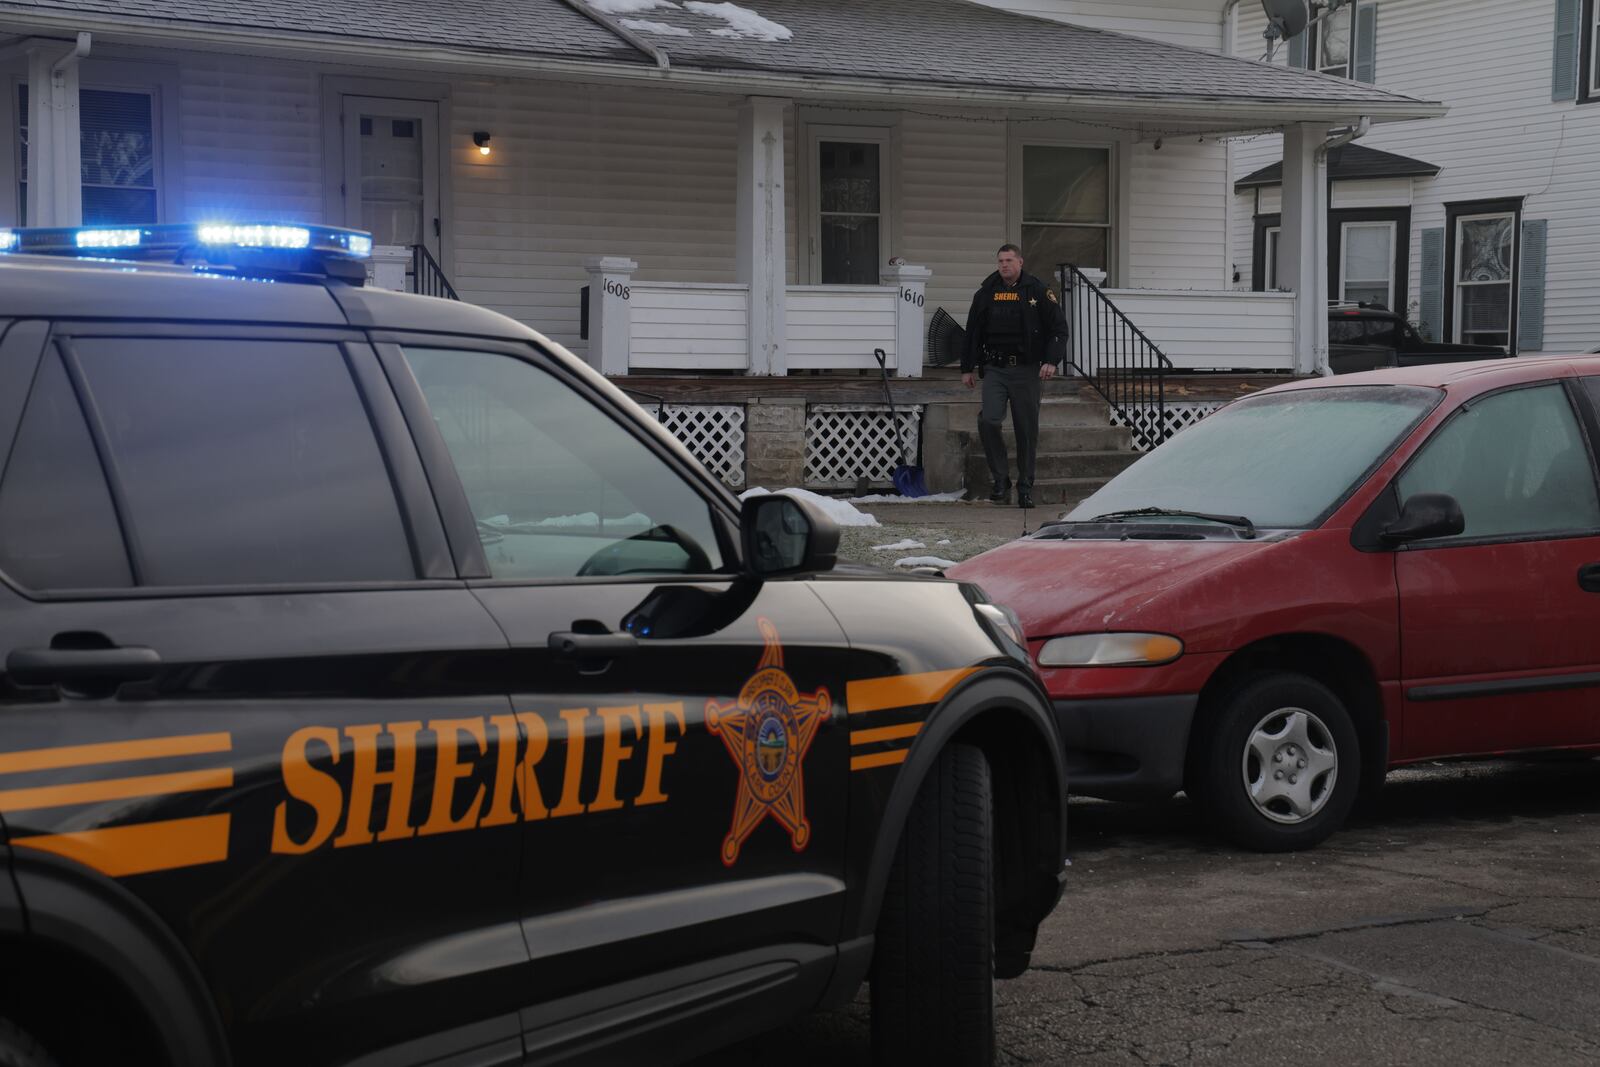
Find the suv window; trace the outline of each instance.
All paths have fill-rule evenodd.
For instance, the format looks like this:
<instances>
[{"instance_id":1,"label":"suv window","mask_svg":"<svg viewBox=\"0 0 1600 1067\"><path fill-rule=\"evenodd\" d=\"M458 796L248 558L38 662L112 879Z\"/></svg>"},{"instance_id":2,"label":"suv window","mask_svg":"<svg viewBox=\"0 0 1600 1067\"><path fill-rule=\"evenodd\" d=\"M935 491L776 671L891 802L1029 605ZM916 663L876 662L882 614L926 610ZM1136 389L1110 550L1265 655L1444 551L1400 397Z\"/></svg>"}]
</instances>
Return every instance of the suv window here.
<instances>
[{"instance_id":1,"label":"suv window","mask_svg":"<svg viewBox=\"0 0 1600 1067\"><path fill-rule=\"evenodd\" d=\"M548 579L625 574L710 573L723 565L710 505L663 461L613 419L552 374L514 357L484 351L410 348L405 353L459 473L495 578Z\"/></svg>"},{"instance_id":2,"label":"suv window","mask_svg":"<svg viewBox=\"0 0 1600 1067\"><path fill-rule=\"evenodd\" d=\"M271 341L93 338L73 343L104 431L112 475L121 489L145 585L283 584L407 580L417 576L395 493L363 403L338 344Z\"/></svg>"},{"instance_id":3,"label":"suv window","mask_svg":"<svg viewBox=\"0 0 1600 1067\"><path fill-rule=\"evenodd\" d=\"M1395 322L1385 319L1336 314L1329 318L1329 343L1354 346L1374 346L1388 348L1398 348L1398 336Z\"/></svg>"},{"instance_id":4,"label":"suv window","mask_svg":"<svg viewBox=\"0 0 1600 1067\"><path fill-rule=\"evenodd\" d=\"M1585 441L1562 385L1554 383L1492 395L1471 404L1445 424L1424 446L1396 483L1402 501L1418 492L1445 492L1459 500L1465 520L1464 538L1566 532L1600 528L1600 503Z\"/></svg>"},{"instance_id":5,"label":"suv window","mask_svg":"<svg viewBox=\"0 0 1600 1067\"><path fill-rule=\"evenodd\" d=\"M52 351L44 359L21 421L12 454L0 482L0 566L21 585L37 589L125 588L132 585L131 569L99 459L77 399L58 357Z\"/></svg>"}]
</instances>

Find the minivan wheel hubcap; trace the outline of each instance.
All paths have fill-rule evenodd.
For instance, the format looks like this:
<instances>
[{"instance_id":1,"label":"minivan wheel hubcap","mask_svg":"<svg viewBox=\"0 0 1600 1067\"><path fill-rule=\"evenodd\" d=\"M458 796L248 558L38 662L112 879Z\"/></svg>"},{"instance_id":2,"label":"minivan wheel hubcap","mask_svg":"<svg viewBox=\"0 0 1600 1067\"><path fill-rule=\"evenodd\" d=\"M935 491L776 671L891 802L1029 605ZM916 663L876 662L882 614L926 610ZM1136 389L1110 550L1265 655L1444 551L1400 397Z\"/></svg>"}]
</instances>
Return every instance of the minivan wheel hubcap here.
<instances>
[{"instance_id":1,"label":"minivan wheel hubcap","mask_svg":"<svg viewBox=\"0 0 1600 1067\"><path fill-rule=\"evenodd\" d=\"M1243 781L1248 795L1259 813L1280 824L1296 824L1311 818L1321 811L1333 793L1338 767L1337 747L1323 721L1315 714L1303 708L1280 708L1265 715L1249 734L1242 762Z\"/></svg>"}]
</instances>

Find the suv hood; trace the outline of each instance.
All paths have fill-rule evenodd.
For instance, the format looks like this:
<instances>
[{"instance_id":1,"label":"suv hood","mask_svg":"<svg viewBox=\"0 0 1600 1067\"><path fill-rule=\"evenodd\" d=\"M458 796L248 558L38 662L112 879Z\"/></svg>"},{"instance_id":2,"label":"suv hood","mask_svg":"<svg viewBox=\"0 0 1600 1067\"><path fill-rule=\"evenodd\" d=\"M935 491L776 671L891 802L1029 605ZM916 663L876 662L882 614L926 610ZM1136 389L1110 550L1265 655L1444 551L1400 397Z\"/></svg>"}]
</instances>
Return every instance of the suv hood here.
<instances>
[{"instance_id":1,"label":"suv hood","mask_svg":"<svg viewBox=\"0 0 1600 1067\"><path fill-rule=\"evenodd\" d=\"M1215 569L1237 564L1284 541L1282 536L1269 535L1255 540L1210 538L1199 540L1071 540L1026 538L1008 544L948 569L947 576L980 585L991 599L1018 612L1030 640L1063 634L1140 629L1148 606ZM1172 624L1168 618L1154 628L1161 631Z\"/></svg>"}]
</instances>

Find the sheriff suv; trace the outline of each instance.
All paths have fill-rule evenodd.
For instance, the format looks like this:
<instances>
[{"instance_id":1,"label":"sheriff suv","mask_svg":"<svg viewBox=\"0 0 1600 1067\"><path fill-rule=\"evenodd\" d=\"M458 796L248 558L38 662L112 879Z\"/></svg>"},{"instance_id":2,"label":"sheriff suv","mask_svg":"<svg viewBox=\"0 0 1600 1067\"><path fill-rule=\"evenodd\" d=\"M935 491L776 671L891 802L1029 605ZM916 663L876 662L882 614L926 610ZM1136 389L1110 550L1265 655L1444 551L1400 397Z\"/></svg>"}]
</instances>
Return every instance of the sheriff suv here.
<instances>
[{"instance_id":1,"label":"sheriff suv","mask_svg":"<svg viewBox=\"0 0 1600 1067\"><path fill-rule=\"evenodd\" d=\"M961 583L836 568L837 528L784 494L738 502L657 424L563 348L484 308L362 287L365 235L311 226L59 230L0 232L0 524L0 1061L14 1067L102 1063L200 1065L679 1062L851 997L869 979L877 1058L988 1063L993 1056L992 979L1018 975L1062 887L1065 788L1060 741L1013 616Z\"/></svg>"}]
</instances>

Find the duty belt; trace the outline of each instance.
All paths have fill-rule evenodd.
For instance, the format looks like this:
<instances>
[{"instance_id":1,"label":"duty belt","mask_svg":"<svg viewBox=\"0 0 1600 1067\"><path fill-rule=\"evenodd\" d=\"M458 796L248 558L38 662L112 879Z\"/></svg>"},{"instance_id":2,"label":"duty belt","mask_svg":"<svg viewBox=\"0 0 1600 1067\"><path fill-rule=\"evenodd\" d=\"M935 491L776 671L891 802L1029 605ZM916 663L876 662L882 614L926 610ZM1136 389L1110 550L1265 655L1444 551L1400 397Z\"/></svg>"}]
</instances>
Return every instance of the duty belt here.
<instances>
[{"instance_id":1,"label":"duty belt","mask_svg":"<svg viewBox=\"0 0 1600 1067\"><path fill-rule=\"evenodd\" d=\"M986 364L1002 367L1016 367L1022 361L1024 354L1020 348L1012 347L984 345L983 351Z\"/></svg>"}]
</instances>

